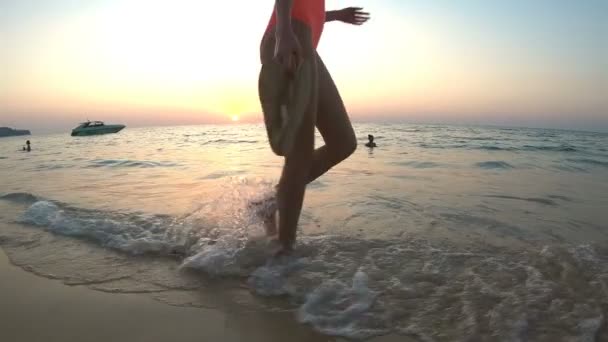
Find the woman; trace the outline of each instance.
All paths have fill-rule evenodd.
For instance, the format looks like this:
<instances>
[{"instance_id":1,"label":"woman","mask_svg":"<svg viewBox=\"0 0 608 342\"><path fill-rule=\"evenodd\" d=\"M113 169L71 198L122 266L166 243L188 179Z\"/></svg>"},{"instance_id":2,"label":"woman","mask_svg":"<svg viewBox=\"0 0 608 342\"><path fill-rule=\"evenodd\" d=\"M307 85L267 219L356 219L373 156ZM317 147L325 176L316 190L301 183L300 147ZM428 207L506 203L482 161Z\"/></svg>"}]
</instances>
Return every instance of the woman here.
<instances>
[{"instance_id":1,"label":"woman","mask_svg":"<svg viewBox=\"0 0 608 342\"><path fill-rule=\"evenodd\" d=\"M369 15L360 8L351 7L336 11L325 11L325 0L276 0L273 14L261 44L261 60L263 65L260 77L261 85L265 67L274 63L279 65L286 74L297 76L296 71L301 64L308 62L312 70L310 80L312 92L306 98L307 104L293 134L293 144L284 154L285 162L277 189L277 207L279 215L278 230L278 237L281 247L279 254L291 252L295 243L297 226L302 207L306 185L352 154L357 144L355 135L342 100L332 78L316 51L325 22L339 21L360 26L369 19ZM326 144L320 148L314 149L314 129L316 125ZM267 219L272 226L269 230L270 235L276 231L274 213ZM260 98L264 107L263 87L260 85ZM267 110L264 110L265 120L268 129L269 121Z\"/></svg>"}]
</instances>

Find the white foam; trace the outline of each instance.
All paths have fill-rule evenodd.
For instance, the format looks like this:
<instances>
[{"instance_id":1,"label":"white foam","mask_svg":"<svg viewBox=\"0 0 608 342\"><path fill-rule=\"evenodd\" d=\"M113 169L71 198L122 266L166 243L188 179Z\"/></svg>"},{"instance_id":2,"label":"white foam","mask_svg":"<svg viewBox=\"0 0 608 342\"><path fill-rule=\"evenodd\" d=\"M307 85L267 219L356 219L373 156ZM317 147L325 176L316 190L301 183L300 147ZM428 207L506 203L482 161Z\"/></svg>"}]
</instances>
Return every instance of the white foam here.
<instances>
[{"instance_id":1,"label":"white foam","mask_svg":"<svg viewBox=\"0 0 608 342\"><path fill-rule=\"evenodd\" d=\"M202 251L192 256L185 259L181 267L184 268L198 269L210 275L216 276L227 275L225 276L234 275L239 275L241 272L240 268L234 263L234 255L236 254L236 250L232 250L228 249L224 246L218 245L213 245L204 247Z\"/></svg>"},{"instance_id":2,"label":"white foam","mask_svg":"<svg viewBox=\"0 0 608 342\"><path fill-rule=\"evenodd\" d=\"M168 254L177 249L183 248L177 242L167 238L167 230L163 226L165 222L150 217L138 216L136 221L121 220L105 217L100 212L84 212L72 211L68 212L53 202L47 201L38 201L30 206L22 215L21 222L43 227L52 232L62 235L79 237L93 240L104 246L120 250L131 254L154 253L164 253ZM136 224L137 220L143 221L143 224Z\"/></svg>"},{"instance_id":3,"label":"white foam","mask_svg":"<svg viewBox=\"0 0 608 342\"><path fill-rule=\"evenodd\" d=\"M307 296L306 301L300 308L298 312L298 318L301 322L310 324L320 331L332 335L337 335L352 338L366 338L387 332L383 329L371 329L365 327L366 314L373 304L378 294L368 288L368 275L359 269L354 275L350 286L337 280L328 280L315 289Z\"/></svg>"},{"instance_id":4,"label":"white foam","mask_svg":"<svg viewBox=\"0 0 608 342\"><path fill-rule=\"evenodd\" d=\"M31 205L23 215L22 221L26 223L42 226L49 226L58 219L58 217L60 210L57 205L51 202L47 201L39 201Z\"/></svg>"},{"instance_id":5,"label":"white foam","mask_svg":"<svg viewBox=\"0 0 608 342\"><path fill-rule=\"evenodd\" d=\"M294 297L298 297L298 290L296 285L290 282L289 276L310 264L309 258L300 258L293 256L286 256L276 259L272 258L268 260L264 266L258 268L252 273L248 279L248 284L253 291L262 296L274 296L290 294Z\"/></svg>"},{"instance_id":6,"label":"white foam","mask_svg":"<svg viewBox=\"0 0 608 342\"><path fill-rule=\"evenodd\" d=\"M271 183L236 179L227 184L228 190L221 197L200 205L192 212L181 218L175 218L142 214L118 213L72 208L53 201L36 201L22 214L21 222L38 226L57 234L90 239L104 246L132 254L152 253L164 255L177 253L191 257L184 263L186 267L198 268L210 274L242 274L238 269L240 264L245 264L253 258L257 266L262 265L265 259L259 262L261 252L266 248L243 248L257 241L251 238L264 233L259 218L248 206L252 199L267 198L273 193ZM262 201L265 206L272 205L272 201ZM232 259L239 258L243 259L235 263Z\"/></svg>"},{"instance_id":7,"label":"white foam","mask_svg":"<svg viewBox=\"0 0 608 342\"><path fill-rule=\"evenodd\" d=\"M598 257L596 252L593 247L588 244L580 245L570 248L569 251L575 258L578 262L582 264L589 263L594 263L598 261Z\"/></svg>"},{"instance_id":8,"label":"white foam","mask_svg":"<svg viewBox=\"0 0 608 342\"><path fill-rule=\"evenodd\" d=\"M584 342L592 342L596 341L597 333L602 325L604 320L604 315L599 315L601 316L585 319L580 321L576 328L579 330L579 340L577 341Z\"/></svg>"}]
</instances>

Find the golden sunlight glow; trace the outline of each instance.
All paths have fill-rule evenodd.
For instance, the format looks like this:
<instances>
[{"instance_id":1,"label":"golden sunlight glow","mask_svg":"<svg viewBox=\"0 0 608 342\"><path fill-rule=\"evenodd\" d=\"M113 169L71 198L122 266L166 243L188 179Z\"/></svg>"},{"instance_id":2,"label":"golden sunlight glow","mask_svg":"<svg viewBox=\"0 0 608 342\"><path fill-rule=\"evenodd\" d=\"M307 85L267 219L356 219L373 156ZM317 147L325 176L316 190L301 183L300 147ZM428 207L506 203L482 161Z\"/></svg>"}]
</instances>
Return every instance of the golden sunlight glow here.
<instances>
[{"instance_id":1,"label":"golden sunlight glow","mask_svg":"<svg viewBox=\"0 0 608 342\"><path fill-rule=\"evenodd\" d=\"M259 62L259 41L272 7L272 1L263 6L250 1L239 3L240 11L235 11L231 3L191 0L161 1L125 0L90 9L60 21L44 22L28 44L20 42L19 46L29 46L28 50L22 52L23 59L10 69L26 71L14 72L10 94L5 95L9 107L26 110L27 108L79 112L93 107L130 113L150 110L188 113L192 121L211 119L224 120L226 113L259 113L259 101L255 92ZM226 29L226 15L246 29ZM38 101L26 101L34 97Z\"/></svg>"},{"instance_id":2,"label":"golden sunlight glow","mask_svg":"<svg viewBox=\"0 0 608 342\"><path fill-rule=\"evenodd\" d=\"M100 113L147 124L193 123L260 122L262 117L257 91L257 82L260 68L259 44L272 10L273 0L250 1L176 0L102 0L87 2L76 11L61 9L54 15L37 15L26 25L15 19L15 26L3 34L1 20L0 71L0 116L13 113L15 120L21 120L23 113L33 113L26 121L46 118L47 114L70 122L80 120L82 113ZM498 39L458 16L442 12L399 11L387 2L369 2L372 19L361 28L333 23L326 25L318 51L331 73L352 116L405 115L427 119L427 113L457 118L464 113L495 113L502 120L502 111L524 118L539 112L575 113L587 108L605 106L605 84L603 74L594 75L592 63L587 67L569 65L564 58L544 58L553 54L540 49L538 57L516 41ZM346 5L342 0L327 0L327 7L331 9ZM44 9L31 8L38 13Z\"/></svg>"}]
</instances>

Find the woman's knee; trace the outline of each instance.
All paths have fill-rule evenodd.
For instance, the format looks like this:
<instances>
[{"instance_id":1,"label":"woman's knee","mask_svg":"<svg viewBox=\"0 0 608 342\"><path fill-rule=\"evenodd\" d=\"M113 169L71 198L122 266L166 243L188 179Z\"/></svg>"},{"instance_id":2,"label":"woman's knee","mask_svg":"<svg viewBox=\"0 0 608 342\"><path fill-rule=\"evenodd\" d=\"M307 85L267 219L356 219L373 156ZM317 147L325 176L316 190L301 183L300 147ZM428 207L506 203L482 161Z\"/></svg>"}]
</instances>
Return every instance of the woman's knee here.
<instances>
[{"instance_id":1,"label":"woman's knee","mask_svg":"<svg viewBox=\"0 0 608 342\"><path fill-rule=\"evenodd\" d=\"M349 136L343 143L342 153L343 155L343 159L347 158L355 152L357 148L357 141L354 132L352 132Z\"/></svg>"},{"instance_id":2,"label":"woman's knee","mask_svg":"<svg viewBox=\"0 0 608 342\"><path fill-rule=\"evenodd\" d=\"M332 143L327 144L329 149L332 150L334 157L335 155L336 162L339 162L347 158L352 155L355 151L357 147L357 141L354 132L350 133L352 134L343 135L340 139L336 141L332 144Z\"/></svg>"},{"instance_id":3,"label":"woman's knee","mask_svg":"<svg viewBox=\"0 0 608 342\"><path fill-rule=\"evenodd\" d=\"M347 148L348 156L352 155L356 150L358 145L357 140L355 134L353 134L349 140L349 142Z\"/></svg>"}]
</instances>

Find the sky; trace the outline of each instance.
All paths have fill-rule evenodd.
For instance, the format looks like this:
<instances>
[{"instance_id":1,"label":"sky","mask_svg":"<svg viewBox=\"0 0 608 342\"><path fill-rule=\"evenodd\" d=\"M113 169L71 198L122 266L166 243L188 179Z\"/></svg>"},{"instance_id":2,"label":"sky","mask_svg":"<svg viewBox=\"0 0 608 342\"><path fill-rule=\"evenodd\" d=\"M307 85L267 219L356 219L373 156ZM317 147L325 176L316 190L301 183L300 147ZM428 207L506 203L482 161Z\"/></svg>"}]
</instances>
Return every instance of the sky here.
<instances>
[{"instance_id":1,"label":"sky","mask_svg":"<svg viewBox=\"0 0 608 342\"><path fill-rule=\"evenodd\" d=\"M373 121L524 126L608 131L608 0L326 0L327 10L359 5L371 13L372 20L359 27L334 22L326 24L318 51L334 78L353 121ZM0 125L31 129L36 132L62 132L87 119L138 126L244 122L262 122L257 92L257 79L259 71L259 43L272 9L274 0L0 0Z\"/></svg>"}]
</instances>

